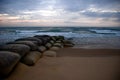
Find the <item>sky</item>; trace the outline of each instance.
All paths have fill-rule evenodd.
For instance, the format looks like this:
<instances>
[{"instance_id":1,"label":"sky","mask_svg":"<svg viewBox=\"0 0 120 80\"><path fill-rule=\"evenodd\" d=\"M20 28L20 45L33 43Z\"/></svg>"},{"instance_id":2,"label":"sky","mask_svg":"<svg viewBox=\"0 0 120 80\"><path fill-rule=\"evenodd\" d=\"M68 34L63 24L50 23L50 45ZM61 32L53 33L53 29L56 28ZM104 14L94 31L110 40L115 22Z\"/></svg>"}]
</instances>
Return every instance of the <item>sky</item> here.
<instances>
[{"instance_id":1,"label":"sky","mask_svg":"<svg viewBox=\"0 0 120 80\"><path fill-rule=\"evenodd\" d=\"M17 26L38 26L75 26L79 26L102 27L119 27L120 25L120 0L0 0L0 27L5 26L9 27Z\"/></svg>"}]
</instances>

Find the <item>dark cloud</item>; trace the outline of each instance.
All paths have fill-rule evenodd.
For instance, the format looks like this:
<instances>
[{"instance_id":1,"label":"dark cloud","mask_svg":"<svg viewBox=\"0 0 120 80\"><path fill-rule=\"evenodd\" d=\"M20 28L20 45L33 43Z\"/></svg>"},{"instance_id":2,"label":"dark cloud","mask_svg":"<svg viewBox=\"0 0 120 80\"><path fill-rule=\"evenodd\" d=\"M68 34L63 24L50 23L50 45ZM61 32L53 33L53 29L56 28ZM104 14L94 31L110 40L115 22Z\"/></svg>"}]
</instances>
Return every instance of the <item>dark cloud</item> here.
<instances>
[{"instance_id":1,"label":"dark cloud","mask_svg":"<svg viewBox=\"0 0 120 80\"><path fill-rule=\"evenodd\" d=\"M9 13L17 11L26 10L32 10L36 8L38 4L39 6L42 0L0 0L0 13ZM41 7L42 7L42 6L41 5Z\"/></svg>"},{"instance_id":2,"label":"dark cloud","mask_svg":"<svg viewBox=\"0 0 120 80\"><path fill-rule=\"evenodd\" d=\"M113 9L115 8L120 9L120 5L118 4L120 4L120 0L56 0L55 8L56 7L61 7L65 10L73 12L83 10L90 7L90 5L95 5L96 7L107 8L113 8ZM44 1L49 1L50 3L50 0L0 0L0 13L4 13L2 12L8 13L16 11L27 10L32 10L39 6L40 10L41 9L46 6L50 4ZM45 2L44 4L40 4L43 2Z\"/></svg>"},{"instance_id":3,"label":"dark cloud","mask_svg":"<svg viewBox=\"0 0 120 80\"><path fill-rule=\"evenodd\" d=\"M103 21L109 21L110 20L111 21L111 18L116 18L112 20L112 21L116 22L120 22L120 12L106 12L102 13L94 12L85 12L83 13L82 14L88 17L97 18L102 18Z\"/></svg>"},{"instance_id":4,"label":"dark cloud","mask_svg":"<svg viewBox=\"0 0 120 80\"><path fill-rule=\"evenodd\" d=\"M37 19L41 19L46 20L47 18L55 19L55 16L48 17L48 15L52 13L49 13L49 11L59 11L54 14L59 14L59 16L57 17L58 21L59 19L63 19L65 22L63 23L77 23L73 21L81 18L82 16L83 18L92 17L94 19L101 18L104 20L102 21L108 20L108 21L112 19L110 18L115 18L115 20L113 19L114 21L119 23L120 21L120 0L0 0L0 14L7 14L14 17L16 16L20 17L20 19L32 19L36 20ZM40 12L36 12L34 11L39 11L42 10L44 10ZM95 12L94 10L95 8L96 10ZM44 15L42 15L43 13ZM44 16L45 14L46 16ZM93 12L92 10L93 9ZM32 13L29 13L30 12ZM71 14L72 13L74 14Z\"/></svg>"},{"instance_id":5,"label":"dark cloud","mask_svg":"<svg viewBox=\"0 0 120 80\"><path fill-rule=\"evenodd\" d=\"M72 12L76 12L84 10L88 10L83 13L82 14L89 17L96 18L101 18L105 19L112 18L116 18L115 22L116 21L119 21L120 19L120 11L119 13L120 9L120 5L118 4L120 4L120 0L68 0L70 1L66 0L61 0L61 4L63 4L65 10ZM111 10L107 12L93 12L86 9L89 9L92 4L96 9L100 9ZM112 12L113 9L114 11L118 10L118 12Z\"/></svg>"},{"instance_id":6,"label":"dark cloud","mask_svg":"<svg viewBox=\"0 0 120 80\"><path fill-rule=\"evenodd\" d=\"M61 2L60 6L62 4L63 7L64 5L65 10L72 11L76 11L83 10L90 7L90 5L95 5L96 7L107 8L115 8L119 9L120 7L119 3L120 5L120 0L60 0L60 4Z\"/></svg>"},{"instance_id":7,"label":"dark cloud","mask_svg":"<svg viewBox=\"0 0 120 80\"><path fill-rule=\"evenodd\" d=\"M72 11L77 11L85 9L88 5L88 1L86 4L86 0L82 1L84 0L60 0L60 6L62 6L63 6L65 10ZM61 4L62 4L63 5L61 5Z\"/></svg>"},{"instance_id":8,"label":"dark cloud","mask_svg":"<svg viewBox=\"0 0 120 80\"><path fill-rule=\"evenodd\" d=\"M115 18L120 18L120 12L100 12L102 13L98 12L92 12L88 11L81 14L88 16L89 17L97 17L110 18L114 17Z\"/></svg>"}]
</instances>

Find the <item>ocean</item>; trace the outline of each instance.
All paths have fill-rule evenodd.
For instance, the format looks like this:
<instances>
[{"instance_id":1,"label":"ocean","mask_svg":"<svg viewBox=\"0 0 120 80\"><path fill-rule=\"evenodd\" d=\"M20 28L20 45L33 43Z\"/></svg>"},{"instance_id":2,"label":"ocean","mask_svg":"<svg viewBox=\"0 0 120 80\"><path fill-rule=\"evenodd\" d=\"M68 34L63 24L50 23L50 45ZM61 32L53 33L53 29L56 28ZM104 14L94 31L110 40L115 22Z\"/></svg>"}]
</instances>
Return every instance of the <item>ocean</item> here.
<instances>
[{"instance_id":1,"label":"ocean","mask_svg":"<svg viewBox=\"0 0 120 80\"><path fill-rule=\"evenodd\" d=\"M16 39L26 37L30 37L36 35L49 35L53 36L60 35L65 36L65 38L71 40L75 45L74 47L80 48L95 49L93 48L112 49L120 49L120 27L0 27L0 45L3 45L8 42L13 41Z\"/></svg>"}]
</instances>

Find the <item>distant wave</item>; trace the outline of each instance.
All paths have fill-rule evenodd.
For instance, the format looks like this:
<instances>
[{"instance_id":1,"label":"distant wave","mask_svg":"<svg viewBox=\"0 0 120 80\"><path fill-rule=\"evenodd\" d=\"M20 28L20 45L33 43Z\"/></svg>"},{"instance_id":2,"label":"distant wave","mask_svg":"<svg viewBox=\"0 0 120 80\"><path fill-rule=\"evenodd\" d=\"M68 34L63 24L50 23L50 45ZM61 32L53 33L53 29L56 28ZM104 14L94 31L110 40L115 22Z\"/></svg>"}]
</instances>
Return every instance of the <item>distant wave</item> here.
<instances>
[{"instance_id":1,"label":"distant wave","mask_svg":"<svg viewBox=\"0 0 120 80\"><path fill-rule=\"evenodd\" d=\"M17 33L35 33L45 31L43 30L16 30Z\"/></svg>"},{"instance_id":2,"label":"distant wave","mask_svg":"<svg viewBox=\"0 0 120 80\"><path fill-rule=\"evenodd\" d=\"M16 30L0 30L0 35L9 34L17 33L16 32Z\"/></svg>"},{"instance_id":3,"label":"distant wave","mask_svg":"<svg viewBox=\"0 0 120 80\"><path fill-rule=\"evenodd\" d=\"M101 30L95 29L91 29L89 30L96 33L105 34L109 34L112 33L110 34L120 33L120 31L110 30Z\"/></svg>"},{"instance_id":4,"label":"distant wave","mask_svg":"<svg viewBox=\"0 0 120 80\"><path fill-rule=\"evenodd\" d=\"M81 42L81 40L84 42L84 40L81 39L87 38L104 38L111 37L109 38L116 37L120 38L120 28L104 28L106 29L102 28L89 28L73 27L54 27L56 28L51 27L47 28L43 27L34 27L28 28L30 27L21 28L17 27L15 28L0 28L0 44L4 42L4 43L10 41L12 41L18 38L29 37L36 35L52 35L50 36L62 35L66 37L67 38L74 38L76 41L79 37L80 39L79 38L78 42Z\"/></svg>"},{"instance_id":5,"label":"distant wave","mask_svg":"<svg viewBox=\"0 0 120 80\"><path fill-rule=\"evenodd\" d=\"M101 30L97 29L90 29L90 31L96 34L99 34L110 35L120 36L120 30L114 30L110 29L106 30L99 29Z\"/></svg>"}]
</instances>

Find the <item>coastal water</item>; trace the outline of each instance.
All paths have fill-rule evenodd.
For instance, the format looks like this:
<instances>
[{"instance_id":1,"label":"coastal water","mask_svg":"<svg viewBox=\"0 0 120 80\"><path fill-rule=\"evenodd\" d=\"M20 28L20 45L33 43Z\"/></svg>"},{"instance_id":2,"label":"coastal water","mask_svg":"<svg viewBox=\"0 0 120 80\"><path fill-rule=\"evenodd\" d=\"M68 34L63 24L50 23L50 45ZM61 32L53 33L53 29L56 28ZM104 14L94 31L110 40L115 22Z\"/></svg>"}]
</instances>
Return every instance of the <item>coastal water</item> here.
<instances>
[{"instance_id":1,"label":"coastal water","mask_svg":"<svg viewBox=\"0 0 120 80\"><path fill-rule=\"evenodd\" d=\"M99 27L0 27L0 45L2 45L8 42L13 41L16 39L26 37L30 37L36 35L50 35L52 36L61 35L65 36L66 39L69 39L75 43L75 47L84 48L115 48L120 49L120 27L106 27L108 28L103 27L97 28Z\"/></svg>"}]
</instances>

